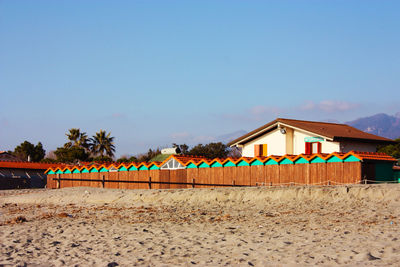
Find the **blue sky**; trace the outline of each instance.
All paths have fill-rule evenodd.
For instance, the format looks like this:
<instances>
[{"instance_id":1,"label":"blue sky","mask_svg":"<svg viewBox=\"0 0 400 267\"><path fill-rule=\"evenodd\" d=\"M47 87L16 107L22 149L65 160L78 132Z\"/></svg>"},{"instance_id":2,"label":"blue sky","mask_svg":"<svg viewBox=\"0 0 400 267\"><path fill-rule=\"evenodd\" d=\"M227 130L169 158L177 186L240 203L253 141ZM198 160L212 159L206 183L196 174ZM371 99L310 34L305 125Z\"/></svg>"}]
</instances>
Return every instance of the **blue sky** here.
<instances>
[{"instance_id":1,"label":"blue sky","mask_svg":"<svg viewBox=\"0 0 400 267\"><path fill-rule=\"evenodd\" d=\"M109 130L116 139L117 156L145 152L148 148L165 147L173 142L193 144L213 141L219 136L239 130L249 131L278 117L312 120L334 119L342 122L382 112L392 114L399 112L400 86L400 1L394 1L122 1L0 1L0 90L2 102L0 112L0 150L12 149L25 140L35 143L41 141L48 152L66 143L65 131L76 126L91 135L100 129Z\"/></svg>"}]
</instances>

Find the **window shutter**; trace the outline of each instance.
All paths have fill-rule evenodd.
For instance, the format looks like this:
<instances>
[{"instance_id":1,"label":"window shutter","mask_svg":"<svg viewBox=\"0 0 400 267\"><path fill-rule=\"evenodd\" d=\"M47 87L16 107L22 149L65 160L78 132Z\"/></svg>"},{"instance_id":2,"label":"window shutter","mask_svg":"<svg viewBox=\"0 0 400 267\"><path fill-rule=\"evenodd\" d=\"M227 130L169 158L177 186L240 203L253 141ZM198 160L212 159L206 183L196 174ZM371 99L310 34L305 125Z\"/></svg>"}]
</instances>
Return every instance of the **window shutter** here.
<instances>
[{"instance_id":1,"label":"window shutter","mask_svg":"<svg viewBox=\"0 0 400 267\"><path fill-rule=\"evenodd\" d=\"M254 155L255 157L263 155L262 154L262 145L257 145L259 144L255 145L254 146Z\"/></svg>"},{"instance_id":2,"label":"window shutter","mask_svg":"<svg viewBox=\"0 0 400 267\"><path fill-rule=\"evenodd\" d=\"M305 145L305 154L311 154L311 145L313 145L309 142L306 142Z\"/></svg>"},{"instance_id":3,"label":"window shutter","mask_svg":"<svg viewBox=\"0 0 400 267\"><path fill-rule=\"evenodd\" d=\"M321 150L322 145L319 141L318 143L318 153L321 153L322 148Z\"/></svg>"},{"instance_id":4,"label":"window shutter","mask_svg":"<svg viewBox=\"0 0 400 267\"><path fill-rule=\"evenodd\" d=\"M267 157L268 155L268 153L267 144L263 144L262 147L262 156Z\"/></svg>"}]
</instances>

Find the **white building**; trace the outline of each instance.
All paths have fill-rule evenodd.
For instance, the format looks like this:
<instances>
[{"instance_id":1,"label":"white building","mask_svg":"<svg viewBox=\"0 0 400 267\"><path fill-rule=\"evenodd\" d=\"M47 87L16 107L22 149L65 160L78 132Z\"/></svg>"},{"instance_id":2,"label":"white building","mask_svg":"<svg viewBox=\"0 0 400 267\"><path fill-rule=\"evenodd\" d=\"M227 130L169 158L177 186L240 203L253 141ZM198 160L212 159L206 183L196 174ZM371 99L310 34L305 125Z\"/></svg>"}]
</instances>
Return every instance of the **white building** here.
<instances>
[{"instance_id":1,"label":"white building","mask_svg":"<svg viewBox=\"0 0 400 267\"><path fill-rule=\"evenodd\" d=\"M301 154L324 153L342 152L346 153L352 150L367 152L376 152L378 145L395 143L393 140L367 133L345 124L305 121L279 118L245 135L234 140L228 144L231 147L237 147L242 149L242 156L248 157L292 154L296 155Z\"/></svg>"}]
</instances>

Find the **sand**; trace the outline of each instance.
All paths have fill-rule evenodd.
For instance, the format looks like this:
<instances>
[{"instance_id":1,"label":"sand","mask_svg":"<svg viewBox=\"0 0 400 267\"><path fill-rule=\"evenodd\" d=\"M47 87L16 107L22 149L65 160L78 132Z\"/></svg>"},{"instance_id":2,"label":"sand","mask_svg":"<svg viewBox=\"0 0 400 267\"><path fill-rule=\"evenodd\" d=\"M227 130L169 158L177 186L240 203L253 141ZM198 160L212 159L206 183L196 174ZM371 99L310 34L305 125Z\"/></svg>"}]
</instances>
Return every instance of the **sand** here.
<instances>
[{"instance_id":1,"label":"sand","mask_svg":"<svg viewBox=\"0 0 400 267\"><path fill-rule=\"evenodd\" d=\"M68 188L53 190L22 190L0 191L0 266L206 266L311 266L316 264L326 266L344 265L351 266L372 266L398 265L400 261L400 185L360 185L356 186L324 187L252 188L185 189L177 190L130 190L87 188Z\"/></svg>"}]
</instances>

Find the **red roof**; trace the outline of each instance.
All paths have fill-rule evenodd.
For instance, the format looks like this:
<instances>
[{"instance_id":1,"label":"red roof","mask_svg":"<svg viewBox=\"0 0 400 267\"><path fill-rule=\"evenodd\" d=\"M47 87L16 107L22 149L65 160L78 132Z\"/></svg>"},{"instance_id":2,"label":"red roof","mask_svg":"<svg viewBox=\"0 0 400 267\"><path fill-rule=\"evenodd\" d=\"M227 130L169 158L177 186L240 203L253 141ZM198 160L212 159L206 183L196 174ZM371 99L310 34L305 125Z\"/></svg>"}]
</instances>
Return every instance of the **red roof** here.
<instances>
[{"instance_id":1,"label":"red roof","mask_svg":"<svg viewBox=\"0 0 400 267\"><path fill-rule=\"evenodd\" d=\"M185 166L191 161L196 164L203 160L207 161L210 160L204 157L196 156L178 155L171 155L169 158L164 161L165 162L167 162L170 158L174 158L183 165Z\"/></svg>"},{"instance_id":2,"label":"red roof","mask_svg":"<svg viewBox=\"0 0 400 267\"><path fill-rule=\"evenodd\" d=\"M17 161L0 161L0 168L4 168L23 169L35 169L46 170L50 168L65 167L68 165L64 164L44 163L31 162Z\"/></svg>"},{"instance_id":3,"label":"red roof","mask_svg":"<svg viewBox=\"0 0 400 267\"><path fill-rule=\"evenodd\" d=\"M384 153L369 152L351 151L350 154L355 154L353 155L357 157L357 156L363 160L372 160L385 161L389 161L393 162L397 161L397 160L390 156Z\"/></svg>"}]
</instances>

